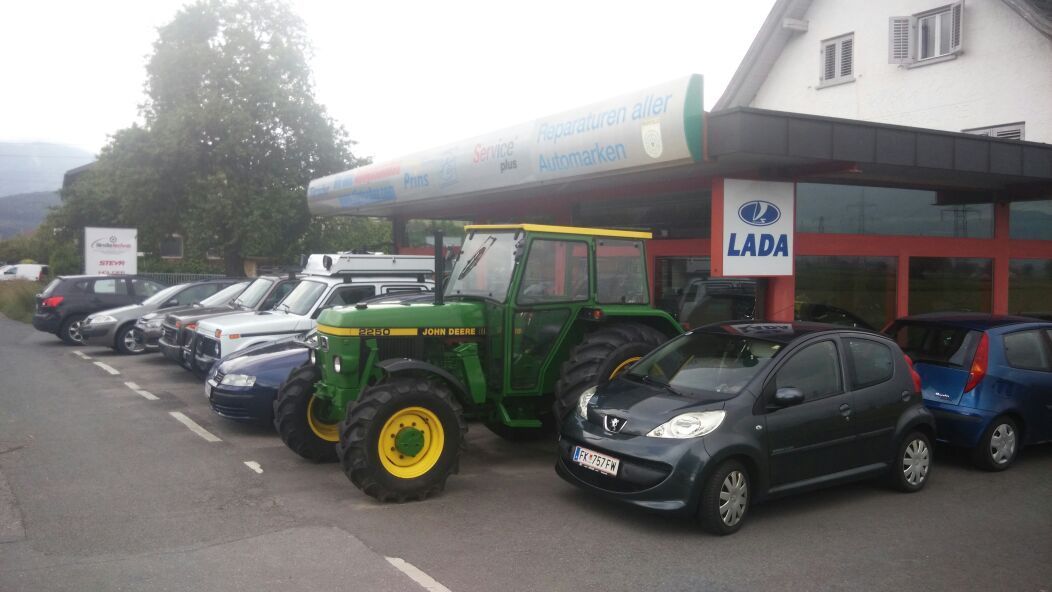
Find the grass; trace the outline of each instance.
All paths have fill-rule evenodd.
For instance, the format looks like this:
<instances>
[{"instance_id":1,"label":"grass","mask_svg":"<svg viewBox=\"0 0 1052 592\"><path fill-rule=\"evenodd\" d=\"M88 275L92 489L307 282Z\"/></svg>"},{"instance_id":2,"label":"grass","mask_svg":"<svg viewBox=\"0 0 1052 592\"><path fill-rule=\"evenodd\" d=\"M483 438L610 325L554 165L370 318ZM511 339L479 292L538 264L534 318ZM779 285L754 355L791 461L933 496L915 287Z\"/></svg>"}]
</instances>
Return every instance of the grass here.
<instances>
[{"instance_id":1,"label":"grass","mask_svg":"<svg viewBox=\"0 0 1052 592\"><path fill-rule=\"evenodd\" d=\"M43 285L37 282L22 280L11 280L7 281L0 281L0 313L11 319L27 323L31 321L35 306L35 295L42 290Z\"/></svg>"}]
</instances>

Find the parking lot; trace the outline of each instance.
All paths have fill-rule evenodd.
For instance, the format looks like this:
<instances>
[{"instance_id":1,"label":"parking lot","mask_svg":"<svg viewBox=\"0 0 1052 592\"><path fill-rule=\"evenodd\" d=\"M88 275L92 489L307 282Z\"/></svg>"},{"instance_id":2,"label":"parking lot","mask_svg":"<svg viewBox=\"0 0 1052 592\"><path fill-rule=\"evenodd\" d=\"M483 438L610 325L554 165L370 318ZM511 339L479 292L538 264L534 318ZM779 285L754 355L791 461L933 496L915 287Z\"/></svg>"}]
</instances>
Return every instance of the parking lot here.
<instances>
[{"instance_id":1,"label":"parking lot","mask_svg":"<svg viewBox=\"0 0 1052 592\"><path fill-rule=\"evenodd\" d=\"M271 430L229 422L211 413L200 381L156 354L120 356L108 349L64 346L56 338L0 316L0 590L346 589L351 590L794 590L1051 590L1052 582L1052 445L1027 448L1016 466L1003 474L973 470L964 453L939 446L932 481L919 495L902 495L873 482L846 486L758 506L742 532L724 539L706 535L688 522L644 513L598 499L563 482L553 472L555 443L511 444L472 423L461 468L441 495L420 503L381 505L354 488L335 465L313 465L287 450Z\"/></svg>"}]
</instances>

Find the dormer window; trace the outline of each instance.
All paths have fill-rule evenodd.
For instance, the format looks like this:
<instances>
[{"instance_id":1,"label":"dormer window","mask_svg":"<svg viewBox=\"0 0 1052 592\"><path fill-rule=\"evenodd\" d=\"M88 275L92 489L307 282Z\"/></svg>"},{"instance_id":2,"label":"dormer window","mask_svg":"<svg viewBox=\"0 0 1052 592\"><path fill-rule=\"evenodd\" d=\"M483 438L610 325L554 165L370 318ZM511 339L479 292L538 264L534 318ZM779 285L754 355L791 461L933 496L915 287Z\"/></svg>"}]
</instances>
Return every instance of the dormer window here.
<instances>
[{"instance_id":1,"label":"dormer window","mask_svg":"<svg viewBox=\"0 0 1052 592\"><path fill-rule=\"evenodd\" d=\"M889 21L889 63L909 65L919 65L956 57L962 48L963 10L964 2L960 1L928 11L910 16L891 17Z\"/></svg>"}]
</instances>

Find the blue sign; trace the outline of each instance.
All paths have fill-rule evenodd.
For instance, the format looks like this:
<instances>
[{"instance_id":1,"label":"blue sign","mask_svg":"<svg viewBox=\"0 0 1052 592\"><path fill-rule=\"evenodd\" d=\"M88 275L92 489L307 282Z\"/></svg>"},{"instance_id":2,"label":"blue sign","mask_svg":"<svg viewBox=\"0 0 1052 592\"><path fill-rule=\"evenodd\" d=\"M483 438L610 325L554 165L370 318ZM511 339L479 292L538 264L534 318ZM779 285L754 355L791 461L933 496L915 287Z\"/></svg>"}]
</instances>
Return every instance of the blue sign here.
<instances>
[{"instance_id":1,"label":"blue sign","mask_svg":"<svg viewBox=\"0 0 1052 592\"><path fill-rule=\"evenodd\" d=\"M739 218L744 222L752 226L768 226L777 222L781 217L780 209L774 204L770 202L762 200L754 200L746 203L741 206L738 211Z\"/></svg>"}]
</instances>

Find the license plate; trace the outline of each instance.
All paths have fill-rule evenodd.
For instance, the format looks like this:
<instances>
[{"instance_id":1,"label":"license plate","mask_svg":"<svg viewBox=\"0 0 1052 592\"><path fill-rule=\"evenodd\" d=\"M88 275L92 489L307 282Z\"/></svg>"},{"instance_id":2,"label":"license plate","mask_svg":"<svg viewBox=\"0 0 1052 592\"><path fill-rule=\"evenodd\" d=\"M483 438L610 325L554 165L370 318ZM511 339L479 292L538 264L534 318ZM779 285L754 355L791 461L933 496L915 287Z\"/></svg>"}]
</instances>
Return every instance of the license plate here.
<instances>
[{"instance_id":1,"label":"license plate","mask_svg":"<svg viewBox=\"0 0 1052 592\"><path fill-rule=\"evenodd\" d=\"M573 461L580 465L610 476L616 476L619 468L619 459L577 446L573 453Z\"/></svg>"},{"instance_id":2,"label":"license plate","mask_svg":"<svg viewBox=\"0 0 1052 592\"><path fill-rule=\"evenodd\" d=\"M212 391L217 385L213 380L209 380L205 382L205 392L206 398L210 399L211 397Z\"/></svg>"}]
</instances>

